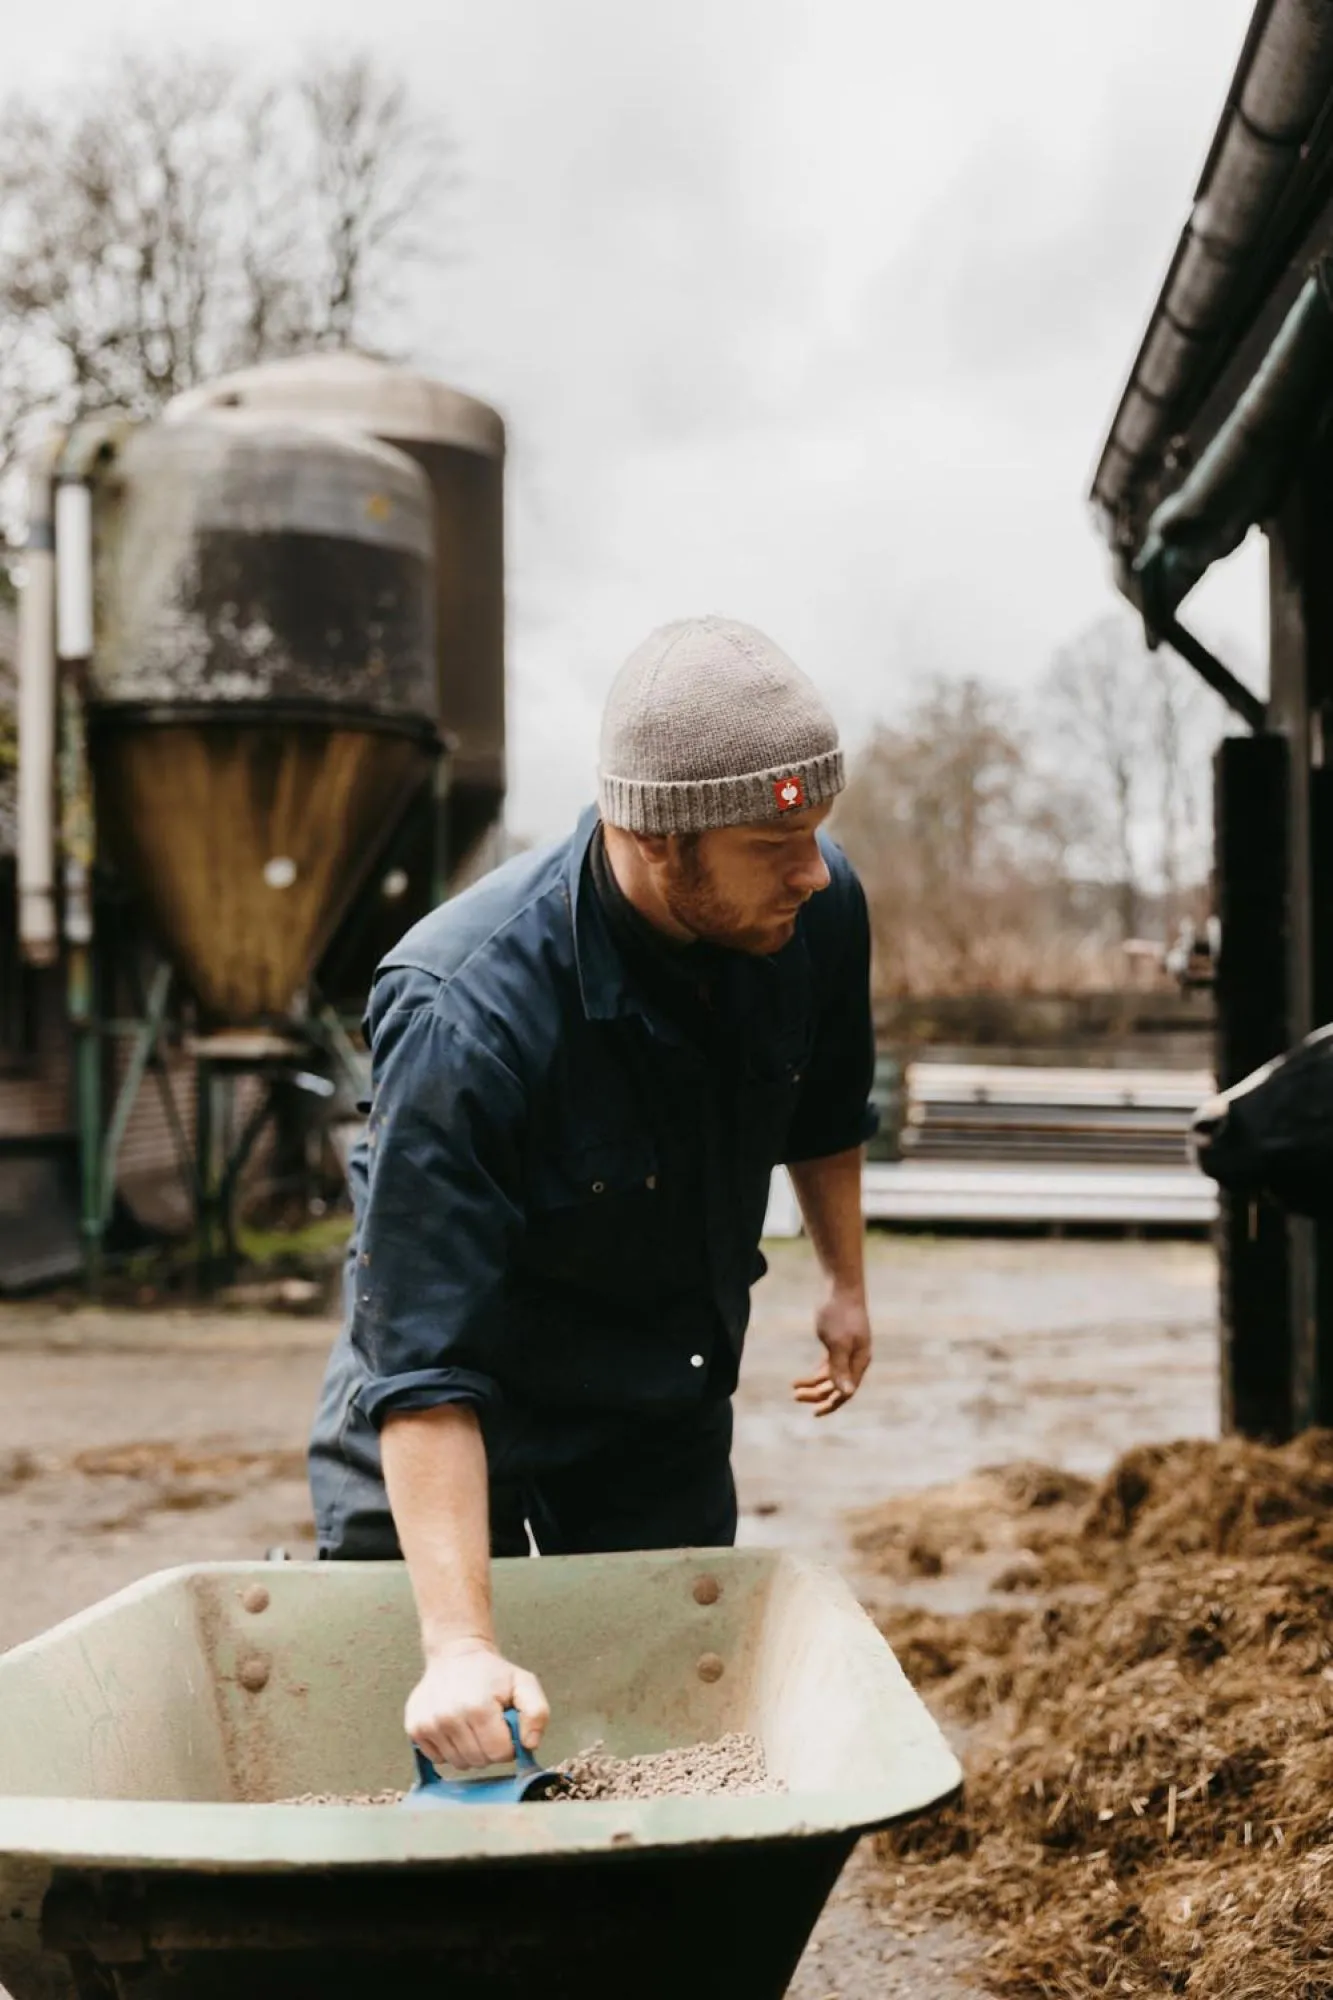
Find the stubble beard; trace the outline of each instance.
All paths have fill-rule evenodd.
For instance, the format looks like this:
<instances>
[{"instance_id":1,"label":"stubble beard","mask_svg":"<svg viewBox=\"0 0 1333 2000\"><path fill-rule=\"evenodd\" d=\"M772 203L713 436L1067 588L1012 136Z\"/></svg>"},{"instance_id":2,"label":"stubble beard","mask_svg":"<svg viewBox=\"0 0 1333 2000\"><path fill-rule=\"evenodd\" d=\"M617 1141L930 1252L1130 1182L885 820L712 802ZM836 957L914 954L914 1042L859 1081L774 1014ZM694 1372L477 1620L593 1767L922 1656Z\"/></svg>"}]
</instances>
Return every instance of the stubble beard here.
<instances>
[{"instance_id":1,"label":"stubble beard","mask_svg":"<svg viewBox=\"0 0 1333 2000\"><path fill-rule=\"evenodd\" d=\"M693 847L687 847L680 853L663 893L670 916L701 942L754 956L771 956L781 950L794 936L795 918L784 919L765 925L746 924L741 912L719 893L703 861Z\"/></svg>"}]
</instances>

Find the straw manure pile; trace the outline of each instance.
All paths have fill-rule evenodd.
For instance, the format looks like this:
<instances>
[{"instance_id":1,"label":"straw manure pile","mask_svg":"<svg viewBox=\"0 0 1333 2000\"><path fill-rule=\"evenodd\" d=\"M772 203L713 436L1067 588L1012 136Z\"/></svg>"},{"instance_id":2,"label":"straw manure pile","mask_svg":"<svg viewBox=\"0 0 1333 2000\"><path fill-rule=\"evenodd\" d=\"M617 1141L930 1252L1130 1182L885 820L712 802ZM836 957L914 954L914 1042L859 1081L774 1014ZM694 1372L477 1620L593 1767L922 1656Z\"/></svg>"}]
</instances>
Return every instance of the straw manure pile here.
<instances>
[{"instance_id":1,"label":"straw manure pile","mask_svg":"<svg viewBox=\"0 0 1333 2000\"><path fill-rule=\"evenodd\" d=\"M903 1498L862 1518L859 1548L886 1576L902 1578L986 1568L990 1591L981 1608L956 1617L904 1603L880 1619L905 1668L964 1749L965 1796L938 1816L884 1835L878 1843L891 1920L911 1929L935 1915L969 1919L983 1937L982 1977L1004 1996L1187 1995L1210 2000L1329 2000L1333 1993L1333 1433L1313 1433L1281 1449L1195 1441L1131 1451L1097 1488L1037 1466L1007 1467L934 1494Z\"/></svg>"}]
</instances>

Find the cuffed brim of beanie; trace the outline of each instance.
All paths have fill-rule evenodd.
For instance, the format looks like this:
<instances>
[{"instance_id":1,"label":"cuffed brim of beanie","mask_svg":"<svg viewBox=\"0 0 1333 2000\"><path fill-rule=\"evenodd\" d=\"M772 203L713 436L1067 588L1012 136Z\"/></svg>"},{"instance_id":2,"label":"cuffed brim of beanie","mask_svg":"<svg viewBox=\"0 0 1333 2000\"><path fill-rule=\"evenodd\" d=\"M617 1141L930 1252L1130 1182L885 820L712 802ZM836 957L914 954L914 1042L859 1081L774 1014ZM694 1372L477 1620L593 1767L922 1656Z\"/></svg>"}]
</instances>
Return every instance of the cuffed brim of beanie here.
<instances>
[{"instance_id":1,"label":"cuffed brim of beanie","mask_svg":"<svg viewBox=\"0 0 1333 2000\"><path fill-rule=\"evenodd\" d=\"M651 835L700 832L724 827L780 821L796 810L829 802L845 788L844 754L839 748L796 763L739 776L670 782L650 782L602 773L599 780L599 805L604 821L623 830ZM790 796L793 783L797 789L795 800Z\"/></svg>"}]
</instances>

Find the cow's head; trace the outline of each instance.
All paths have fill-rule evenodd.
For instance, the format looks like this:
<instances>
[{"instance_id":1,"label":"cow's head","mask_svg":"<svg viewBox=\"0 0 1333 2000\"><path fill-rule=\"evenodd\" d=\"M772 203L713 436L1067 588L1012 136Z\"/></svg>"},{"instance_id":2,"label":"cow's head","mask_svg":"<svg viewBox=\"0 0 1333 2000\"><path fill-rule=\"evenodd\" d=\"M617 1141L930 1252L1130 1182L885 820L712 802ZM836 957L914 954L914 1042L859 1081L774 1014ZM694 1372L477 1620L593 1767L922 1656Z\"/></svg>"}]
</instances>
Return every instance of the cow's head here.
<instances>
[{"instance_id":1,"label":"cow's head","mask_svg":"<svg viewBox=\"0 0 1333 2000\"><path fill-rule=\"evenodd\" d=\"M1191 1125L1191 1149L1199 1168L1232 1192L1255 1197L1266 1195L1291 1212L1318 1218L1333 1217L1333 1027L1322 1028L1227 1091L1207 1100L1196 1112Z\"/></svg>"}]
</instances>

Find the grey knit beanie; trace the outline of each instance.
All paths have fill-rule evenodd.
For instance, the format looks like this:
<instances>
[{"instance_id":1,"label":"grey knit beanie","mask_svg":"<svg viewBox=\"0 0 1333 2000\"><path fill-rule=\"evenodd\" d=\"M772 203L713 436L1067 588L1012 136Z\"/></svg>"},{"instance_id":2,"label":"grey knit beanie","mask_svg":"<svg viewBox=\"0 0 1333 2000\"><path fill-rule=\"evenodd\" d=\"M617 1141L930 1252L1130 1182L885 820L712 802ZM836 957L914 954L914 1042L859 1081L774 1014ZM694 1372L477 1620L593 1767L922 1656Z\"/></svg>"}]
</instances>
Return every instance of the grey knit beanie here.
<instances>
[{"instance_id":1,"label":"grey knit beanie","mask_svg":"<svg viewBox=\"0 0 1333 2000\"><path fill-rule=\"evenodd\" d=\"M679 833L780 819L785 813L832 799L845 787L844 763L836 725L814 686L773 642L752 626L714 615L673 622L655 630L626 660L608 695L602 726L599 785L601 815L610 825L645 834Z\"/></svg>"}]
</instances>

